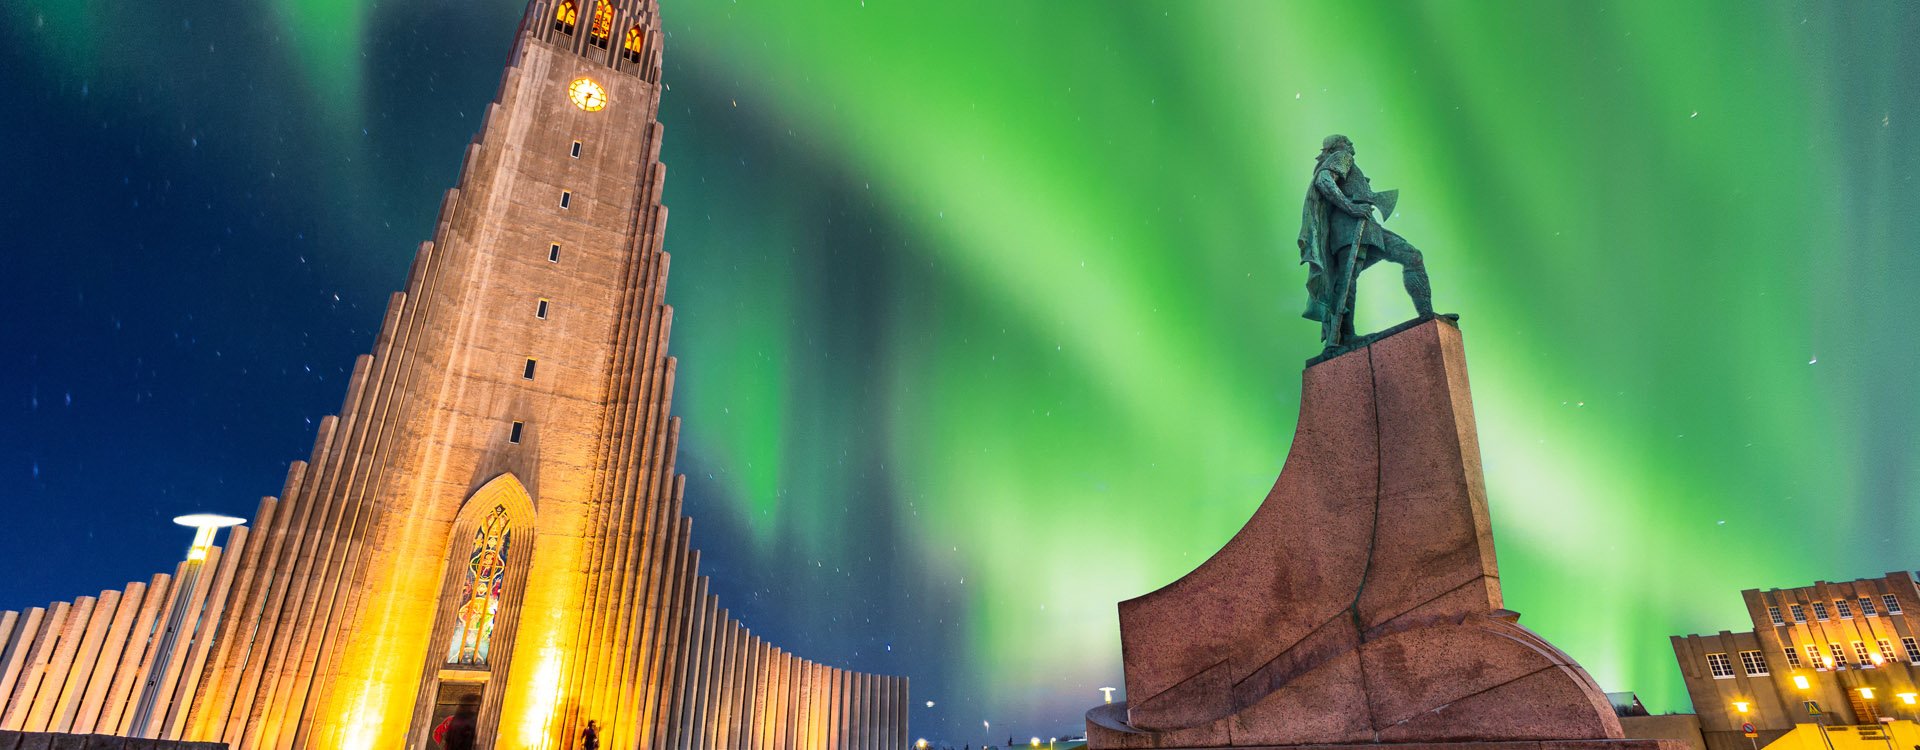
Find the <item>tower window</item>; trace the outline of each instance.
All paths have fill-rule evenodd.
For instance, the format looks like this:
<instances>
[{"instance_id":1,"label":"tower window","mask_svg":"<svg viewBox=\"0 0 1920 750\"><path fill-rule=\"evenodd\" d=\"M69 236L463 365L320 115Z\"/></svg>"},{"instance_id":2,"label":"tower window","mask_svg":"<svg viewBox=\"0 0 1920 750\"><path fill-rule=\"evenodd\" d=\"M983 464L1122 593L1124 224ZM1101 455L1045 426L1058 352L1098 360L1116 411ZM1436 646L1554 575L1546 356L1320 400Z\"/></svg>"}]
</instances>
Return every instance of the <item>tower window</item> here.
<instances>
[{"instance_id":1,"label":"tower window","mask_svg":"<svg viewBox=\"0 0 1920 750\"><path fill-rule=\"evenodd\" d=\"M1799 604L1791 604L1789 608L1795 623L1803 623L1807 620L1803 606Z\"/></svg>"},{"instance_id":2,"label":"tower window","mask_svg":"<svg viewBox=\"0 0 1920 750\"><path fill-rule=\"evenodd\" d=\"M570 152L571 157L576 158L580 156L582 150L582 146L581 142L576 140L572 142Z\"/></svg>"},{"instance_id":3,"label":"tower window","mask_svg":"<svg viewBox=\"0 0 1920 750\"><path fill-rule=\"evenodd\" d=\"M578 17L578 10L573 0L565 0L557 7L554 24L554 29L563 33L570 35L574 33Z\"/></svg>"},{"instance_id":4,"label":"tower window","mask_svg":"<svg viewBox=\"0 0 1920 750\"><path fill-rule=\"evenodd\" d=\"M1835 600L1834 605L1839 617L1843 619L1852 619L1854 616L1849 602L1845 600Z\"/></svg>"},{"instance_id":5,"label":"tower window","mask_svg":"<svg viewBox=\"0 0 1920 750\"><path fill-rule=\"evenodd\" d=\"M1890 639L1878 639L1877 643L1882 660L1886 662L1893 662L1897 660L1897 656L1892 643Z\"/></svg>"},{"instance_id":6,"label":"tower window","mask_svg":"<svg viewBox=\"0 0 1920 750\"><path fill-rule=\"evenodd\" d=\"M560 201L560 207L565 208L569 208L571 199L571 191L563 191Z\"/></svg>"},{"instance_id":7,"label":"tower window","mask_svg":"<svg viewBox=\"0 0 1920 750\"><path fill-rule=\"evenodd\" d=\"M590 40L597 47L606 48L610 37L613 18L613 10L608 0L596 0L595 8L590 29Z\"/></svg>"},{"instance_id":8,"label":"tower window","mask_svg":"<svg viewBox=\"0 0 1920 750\"><path fill-rule=\"evenodd\" d=\"M1821 652L1816 644L1809 643L1803 645L1809 660L1815 669L1823 671L1828 668L1830 664L1826 657L1822 656Z\"/></svg>"},{"instance_id":9,"label":"tower window","mask_svg":"<svg viewBox=\"0 0 1920 750\"><path fill-rule=\"evenodd\" d=\"M1777 626L1785 624L1779 606L1769 606L1767 610L1772 623Z\"/></svg>"},{"instance_id":10,"label":"tower window","mask_svg":"<svg viewBox=\"0 0 1920 750\"><path fill-rule=\"evenodd\" d=\"M1739 654L1745 673L1751 676L1768 676L1770 672L1761 652L1754 649L1754 651L1740 651Z\"/></svg>"},{"instance_id":11,"label":"tower window","mask_svg":"<svg viewBox=\"0 0 1920 750\"><path fill-rule=\"evenodd\" d=\"M1793 669L1800 669L1802 664L1797 651L1793 646L1789 645L1784 648L1784 654L1789 667Z\"/></svg>"},{"instance_id":12,"label":"tower window","mask_svg":"<svg viewBox=\"0 0 1920 750\"><path fill-rule=\"evenodd\" d=\"M636 25L627 30L623 46L623 56L630 62L637 63L641 61L645 40L645 36L640 26Z\"/></svg>"},{"instance_id":13,"label":"tower window","mask_svg":"<svg viewBox=\"0 0 1920 750\"><path fill-rule=\"evenodd\" d=\"M1735 675L1726 653L1710 653L1706 655L1712 676L1717 679L1733 678Z\"/></svg>"},{"instance_id":14,"label":"tower window","mask_svg":"<svg viewBox=\"0 0 1920 750\"><path fill-rule=\"evenodd\" d=\"M533 358L526 358L523 370L523 379L530 380L534 379L537 361Z\"/></svg>"},{"instance_id":15,"label":"tower window","mask_svg":"<svg viewBox=\"0 0 1920 750\"><path fill-rule=\"evenodd\" d=\"M1890 614L1901 614L1903 611L1899 601L1894 594L1885 594L1881 596L1884 604L1884 610Z\"/></svg>"},{"instance_id":16,"label":"tower window","mask_svg":"<svg viewBox=\"0 0 1920 750\"><path fill-rule=\"evenodd\" d=\"M1862 597L1858 600L1861 612L1864 616L1877 616L1878 613L1875 604L1871 598L1866 597Z\"/></svg>"},{"instance_id":17,"label":"tower window","mask_svg":"<svg viewBox=\"0 0 1920 750\"><path fill-rule=\"evenodd\" d=\"M1828 610L1824 602L1814 602L1810 604L1817 621L1826 621L1830 619Z\"/></svg>"},{"instance_id":18,"label":"tower window","mask_svg":"<svg viewBox=\"0 0 1920 750\"><path fill-rule=\"evenodd\" d=\"M522 439L524 424L519 421L512 421L510 429L509 442L513 444L519 444Z\"/></svg>"},{"instance_id":19,"label":"tower window","mask_svg":"<svg viewBox=\"0 0 1920 750\"><path fill-rule=\"evenodd\" d=\"M557 263L559 259L561 248L561 244L554 243L550 244L549 261Z\"/></svg>"},{"instance_id":20,"label":"tower window","mask_svg":"<svg viewBox=\"0 0 1920 750\"><path fill-rule=\"evenodd\" d=\"M544 320L548 318L549 300L544 298L538 300L536 311L536 318Z\"/></svg>"},{"instance_id":21,"label":"tower window","mask_svg":"<svg viewBox=\"0 0 1920 750\"><path fill-rule=\"evenodd\" d=\"M1870 668L1875 666L1874 658L1865 643L1861 641L1853 641L1852 643L1858 664L1863 668Z\"/></svg>"},{"instance_id":22,"label":"tower window","mask_svg":"<svg viewBox=\"0 0 1920 750\"><path fill-rule=\"evenodd\" d=\"M1830 643L1829 646L1832 657L1832 663L1836 668L1843 669L1847 668L1848 664L1848 659L1840 643Z\"/></svg>"},{"instance_id":23,"label":"tower window","mask_svg":"<svg viewBox=\"0 0 1920 750\"><path fill-rule=\"evenodd\" d=\"M1914 665L1920 665L1920 642L1916 642L1915 637L1902 637L1902 646L1910 663Z\"/></svg>"}]
</instances>

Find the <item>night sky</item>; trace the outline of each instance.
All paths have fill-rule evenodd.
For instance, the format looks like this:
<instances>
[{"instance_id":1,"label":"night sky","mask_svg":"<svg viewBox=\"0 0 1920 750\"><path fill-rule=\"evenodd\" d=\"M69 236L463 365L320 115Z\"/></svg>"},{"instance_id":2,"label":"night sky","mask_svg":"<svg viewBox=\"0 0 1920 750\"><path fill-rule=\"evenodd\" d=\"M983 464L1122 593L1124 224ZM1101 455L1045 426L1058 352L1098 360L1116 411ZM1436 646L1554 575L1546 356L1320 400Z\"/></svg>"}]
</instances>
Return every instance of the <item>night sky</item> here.
<instances>
[{"instance_id":1,"label":"night sky","mask_svg":"<svg viewBox=\"0 0 1920 750\"><path fill-rule=\"evenodd\" d=\"M912 677L914 735L963 742L1075 732L1104 685L1120 685L1115 602L1172 581L1226 541L1270 488L1292 436L1301 362L1318 349L1294 244L1301 198L1322 136L1348 133L1375 187L1402 189L1392 226L1425 251L1440 309L1462 313L1508 605L1614 690L1635 689L1654 710L1687 710L1667 635L1747 627L1738 592L1920 567L1920 185L1920 4L1743 3L819 2L667 0L664 108L683 467L696 543L723 603L770 640L813 660ZM172 569L191 536L166 519L199 509L249 516L340 403L353 357L367 349L498 82L521 3L336 0L0 2L0 342L0 609L44 605ZM1381 328L1412 313L1391 267L1364 279L1360 323Z\"/></svg>"}]
</instances>

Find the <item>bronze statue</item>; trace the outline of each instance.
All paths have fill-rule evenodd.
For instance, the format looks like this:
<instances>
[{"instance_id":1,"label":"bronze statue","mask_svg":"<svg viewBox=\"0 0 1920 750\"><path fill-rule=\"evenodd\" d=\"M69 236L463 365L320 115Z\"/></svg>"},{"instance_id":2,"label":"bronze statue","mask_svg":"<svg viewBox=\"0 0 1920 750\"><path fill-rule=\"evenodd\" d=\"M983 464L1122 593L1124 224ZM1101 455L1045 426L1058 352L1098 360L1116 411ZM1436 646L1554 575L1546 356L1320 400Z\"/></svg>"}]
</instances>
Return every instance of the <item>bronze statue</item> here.
<instances>
[{"instance_id":1,"label":"bronze statue","mask_svg":"<svg viewBox=\"0 0 1920 750\"><path fill-rule=\"evenodd\" d=\"M1329 354L1366 343L1354 334L1352 315L1358 273L1383 259L1401 266L1403 282L1420 320L1437 317L1432 308L1430 285L1421 252L1397 234L1383 228L1380 222L1390 217L1397 202L1397 189L1376 193L1355 161L1355 147L1345 135L1328 135L1317 158L1311 185L1306 194L1299 240L1301 263L1309 265L1308 306L1303 317L1322 322L1322 339ZM1380 215L1377 221L1372 214L1377 207Z\"/></svg>"}]
</instances>

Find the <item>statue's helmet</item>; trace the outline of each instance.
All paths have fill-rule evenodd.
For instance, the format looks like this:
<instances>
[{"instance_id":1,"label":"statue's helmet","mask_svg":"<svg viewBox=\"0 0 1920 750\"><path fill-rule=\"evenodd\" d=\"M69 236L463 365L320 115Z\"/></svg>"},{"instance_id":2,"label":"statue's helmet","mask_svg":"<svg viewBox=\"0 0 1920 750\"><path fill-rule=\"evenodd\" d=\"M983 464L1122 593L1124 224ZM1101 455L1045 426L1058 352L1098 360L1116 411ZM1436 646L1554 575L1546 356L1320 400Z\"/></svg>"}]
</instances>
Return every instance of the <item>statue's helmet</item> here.
<instances>
[{"instance_id":1,"label":"statue's helmet","mask_svg":"<svg viewBox=\"0 0 1920 750\"><path fill-rule=\"evenodd\" d=\"M1334 134L1326 137L1323 141L1322 154L1331 153L1344 147L1345 151L1353 152L1354 148L1351 140L1346 136L1339 134Z\"/></svg>"}]
</instances>

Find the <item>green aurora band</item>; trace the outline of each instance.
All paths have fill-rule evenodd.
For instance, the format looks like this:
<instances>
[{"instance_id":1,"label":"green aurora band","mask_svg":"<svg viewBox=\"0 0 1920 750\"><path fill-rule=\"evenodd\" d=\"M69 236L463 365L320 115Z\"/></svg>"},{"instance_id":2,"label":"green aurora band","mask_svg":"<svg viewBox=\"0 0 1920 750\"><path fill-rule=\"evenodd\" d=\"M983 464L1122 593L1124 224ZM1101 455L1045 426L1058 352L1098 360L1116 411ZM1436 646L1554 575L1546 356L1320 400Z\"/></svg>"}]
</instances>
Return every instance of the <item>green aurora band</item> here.
<instances>
[{"instance_id":1,"label":"green aurora band","mask_svg":"<svg viewBox=\"0 0 1920 750\"><path fill-rule=\"evenodd\" d=\"M1920 532L1920 368L1916 193L1920 5L1791 3L863 2L797 3L666 0L669 197L684 439L698 492L721 499L752 556L736 568L862 568L879 546L908 561L889 607L941 596L956 642L895 645L954 660L935 709L914 720L975 744L980 725L1067 727L1119 677L1115 604L1179 577L1235 532L1271 486L1292 436L1300 363L1316 349L1293 241L1312 157L1325 134L1350 134L1376 186L1403 191L1392 226L1426 251L1440 309L1462 313L1507 602L1612 690L1636 689L1654 710L1686 710L1667 635L1742 627L1740 591L1911 569ZM264 48L301 77L291 99L352 131L379 96L426 95L424 83L367 71L360 51L398 33L382 25L428 13L356 0L278 0L258 24L290 23L287 45ZM487 61L519 10L513 0L490 0L456 25ZM798 579L766 604L798 608L795 629L841 627L830 595ZM1381 328L1411 314L1394 273L1363 281L1361 323ZM447 173L472 118L445 124L414 159ZM98 1L48 24L44 39L74 39L81 23L121 23ZM357 269L372 287L396 287L408 243ZM406 184L422 196L395 237L423 236L439 184ZM98 47L48 45L49 66L93 70ZM360 167L328 167L332 183L364 193L384 188ZM0 18L31 23L35 13L10 0Z\"/></svg>"}]
</instances>

